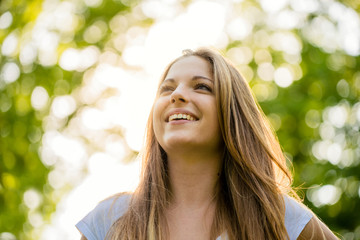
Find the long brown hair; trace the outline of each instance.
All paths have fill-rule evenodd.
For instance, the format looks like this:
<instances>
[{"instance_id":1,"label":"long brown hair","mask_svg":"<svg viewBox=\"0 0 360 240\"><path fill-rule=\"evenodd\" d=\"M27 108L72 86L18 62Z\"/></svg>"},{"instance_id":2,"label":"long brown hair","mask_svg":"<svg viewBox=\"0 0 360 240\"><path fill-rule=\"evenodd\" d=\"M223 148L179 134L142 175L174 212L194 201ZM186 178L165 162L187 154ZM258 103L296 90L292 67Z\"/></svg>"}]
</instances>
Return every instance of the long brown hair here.
<instances>
[{"instance_id":1,"label":"long brown hair","mask_svg":"<svg viewBox=\"0 0 360 240\"><path fill-rule=\"evenodd\" d=\"M217 51L207 48L201 48L195 51L184 51L184 55L172 62L166 69L160 82L162 82L173 63L186 56L197 56L209 61L215 84L215 93L218 115L225 149L219 181L220 189L216 197L216 211L211 230L211 239L215 239L221 234L225 232L230 240L241 239L253 240L268 239L289 239L284 223L285 207L282 195L290 192L292 179L286 165L286 161L278 141L265 116L255 99L248 84L235 67ZM153 128L152 110L148 120L145 145L142 155L143 165L140 183L132 197L128 210L112 227L107 237L113 240L119 239L124 240L163 240L169 238L166 219L164 214L170 199L168 172L166 154L156 139Z\"/></svg>"}]
</instances>

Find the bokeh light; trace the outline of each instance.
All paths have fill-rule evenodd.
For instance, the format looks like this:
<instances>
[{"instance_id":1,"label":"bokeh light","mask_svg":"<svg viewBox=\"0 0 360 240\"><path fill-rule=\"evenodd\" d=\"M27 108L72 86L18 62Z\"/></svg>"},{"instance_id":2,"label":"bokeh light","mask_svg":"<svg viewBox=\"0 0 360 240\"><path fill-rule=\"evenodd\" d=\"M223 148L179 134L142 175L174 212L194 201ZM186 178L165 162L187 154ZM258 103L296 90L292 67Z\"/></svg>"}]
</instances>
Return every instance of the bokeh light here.
<instances>
[{"instance_id":1,"label":"bokeh light","mask_svg":"<svg viewBox=\"0 0 360 240\"><path fill-rule=\"evenodd\" d=\"M9 203L14 201L13 189L22 189L20 209L25 212L27 221L22 230L28 239L79 239L79 234L73 225L101 200L117 192L135 190L139 175L139 158L137 154L141 149L147 118L153 103L159 78L165 66L185 49L209 46L218 48L231 59L249 83L258 101L263 107L272 126L278 133L287 156L301 171L295 178L301 183L312 184L306 192L306 201L321 209L330 209L327 214L335 218L341 214L340 202L346 197L359 199L360 195L360 180L349 170L360 165L360 77L358 57L360 53L360 17L356 10L339 1L305 0L253 0L214 1L206 0L178 1L173 0L113 1L94 0L64 1L45 0L34 1L22 10L6 9L0 16L0 51L0 136L7 140L0 143L11 150L4 152L0 190L9 189L4 199ZM37 153L40 158L39 163L47 169L46 183L37 188L23 184L23 179L18 177L14 169L21 163L31 172L35 169L29 162ZM344 230L344 235L353 240L360 235L360 226L351 230ZM52 201L57 204L56 212L40 207ZM12 232L0 232L0 239L16 239Z\"/></svg>"}]
</instances>

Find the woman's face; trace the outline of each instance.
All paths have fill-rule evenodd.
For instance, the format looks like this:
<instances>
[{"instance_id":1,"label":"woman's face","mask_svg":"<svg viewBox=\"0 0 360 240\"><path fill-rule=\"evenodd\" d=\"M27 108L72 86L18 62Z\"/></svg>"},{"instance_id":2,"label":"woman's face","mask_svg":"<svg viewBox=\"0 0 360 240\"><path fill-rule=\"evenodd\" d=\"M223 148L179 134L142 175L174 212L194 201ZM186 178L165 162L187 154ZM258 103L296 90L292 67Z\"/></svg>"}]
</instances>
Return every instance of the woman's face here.
<instances>
[{"instance_id":1,"label":"woman's face","mask_svg":"<svg viewBox=\"0 0 360 240\"><path fill-rule=\"evenodd\" d=\"M172 65L159 89L158 97L155 103L153 113L153 124L155 135L162 148L167 152L195 150L218 151L222 141L216 107L216 102L214 92L214 82L209 63L205 60L196 56L189 56L180 59Z\"/></svg>"}]
</instances>

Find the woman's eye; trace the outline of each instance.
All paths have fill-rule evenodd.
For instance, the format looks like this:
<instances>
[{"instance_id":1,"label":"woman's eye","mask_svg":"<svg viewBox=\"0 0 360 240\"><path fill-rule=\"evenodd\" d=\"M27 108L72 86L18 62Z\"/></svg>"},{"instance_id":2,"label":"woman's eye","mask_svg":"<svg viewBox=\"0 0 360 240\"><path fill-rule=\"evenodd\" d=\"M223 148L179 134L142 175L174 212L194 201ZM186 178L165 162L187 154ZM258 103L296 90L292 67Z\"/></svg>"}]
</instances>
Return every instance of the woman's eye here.
<instances>
[{"instance_id":1,"label":"woman's eye","mask_svg":"<svg viewBox=\"0 0 360 240\"><path fill-rule=\"evenodd\" d=\"M174 89L173 87L165 85L166 86L162 86L159 91L160 94L171 91L175 90Z\"/></svg>"},{"instance_id":2,"label":"woman's eye","mask_svg":"<svg viewBox=\"0 0 360 240\"><path fill-rule=\"evenodd\" d=\"M206 84L202 83L197 84L195 85L195 89L204 90L211 92L212 92L212 88Z\"/></svg>"}]
</instances>

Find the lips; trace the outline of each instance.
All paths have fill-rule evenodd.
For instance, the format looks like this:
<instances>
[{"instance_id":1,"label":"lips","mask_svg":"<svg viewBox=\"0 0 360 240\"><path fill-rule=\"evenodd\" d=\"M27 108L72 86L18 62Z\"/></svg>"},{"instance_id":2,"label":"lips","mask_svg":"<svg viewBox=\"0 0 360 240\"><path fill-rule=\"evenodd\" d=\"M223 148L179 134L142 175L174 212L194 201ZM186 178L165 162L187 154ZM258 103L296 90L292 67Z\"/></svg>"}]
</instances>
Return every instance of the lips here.
<instances>
[{"instance_id":1,"label":"lips","mask_svg":"<svg viewBox=\"0 0 360 240\"><path fill-rule=\"evenodd\" d=\"M169 122L177 120L186 120L195 121L195 118L188 114L182 113L184 114L179 113L181 114L176 114L170 115L169 119L168 120Z\"/></svg>"},{"instance_id":2,"label":"lips","mask_svg":"<svg viewBox=\"0 0 360 240\"><path fill-rule=\"evenodd\" d=\"M196 116L193 115L193 114L186 111L178 111L170 113L166 119L166 122L169 122L181 120L196 121L198 120Z\"/></svg>"}]
</instances>

